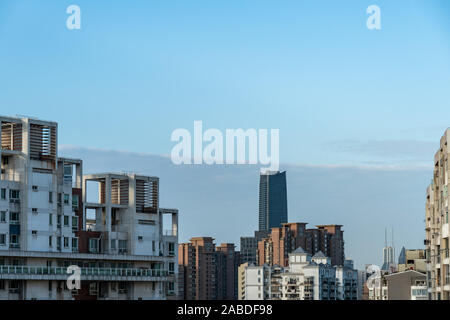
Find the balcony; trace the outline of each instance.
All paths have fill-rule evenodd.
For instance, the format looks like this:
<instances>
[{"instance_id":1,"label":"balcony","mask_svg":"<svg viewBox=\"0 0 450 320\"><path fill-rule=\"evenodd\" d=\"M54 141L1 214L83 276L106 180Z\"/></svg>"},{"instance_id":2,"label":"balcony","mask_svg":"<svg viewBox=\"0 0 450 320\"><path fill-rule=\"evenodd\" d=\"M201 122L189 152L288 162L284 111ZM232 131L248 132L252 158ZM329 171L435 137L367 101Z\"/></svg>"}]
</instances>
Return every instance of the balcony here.
<instances>
[{"instance_id":1,"label":"balcony","mask_svg":"<svg viewBox=\"0 0 450 320\"><path fill-rule=\"evenodd\" d=\"M119 277L165 277L169 273L165 270L149 269L129 268L81 268L81 276L106 276L110 277L114 276ZM67 278L67 267L50 267L28 266L5 266L0 266L0 274L3 275L62 275Z\"/></svg>"},{"instance_id":2,"label":"balcony","mask_svg":"<svg viewBox=\"0 0 450 320\"><path fill-rule=\"evenodd\" d=\"M1 173L0 178L0 180L16 182L20 182L20 174L16 172L10 171L5 171L5 173Z\"/></svg>"},{"instance_id":3,"label":"balcony","mask_svg":"<svg viewBox=\"0 0 450 320\"><path fill-rule=\"evenodd\" d=\"M10 246L8 246L12 249L20 249L20 244L18 243L10 243Z\"/></svg>"}]
</instances>

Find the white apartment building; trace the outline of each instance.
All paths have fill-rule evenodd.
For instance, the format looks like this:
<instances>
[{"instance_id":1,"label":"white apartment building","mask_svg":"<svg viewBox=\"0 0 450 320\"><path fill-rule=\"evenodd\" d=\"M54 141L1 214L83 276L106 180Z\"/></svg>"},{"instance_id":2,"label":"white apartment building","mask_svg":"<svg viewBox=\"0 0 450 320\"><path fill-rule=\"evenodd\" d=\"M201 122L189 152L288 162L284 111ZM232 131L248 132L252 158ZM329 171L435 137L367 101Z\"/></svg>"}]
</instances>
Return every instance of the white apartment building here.
<instances>
[{"instance_id":1,"label":"white apartment building","mask_svg":"<svg viewBox=\"0 0 450 320\"><path fill-rule=\"evenodd\" d=\"M275 266L271 268L265 265L260 267L255 266L241 265L240 271L247 276L240 278L241 291L247 293L240 295L240 299L245 300L254 300L253 296L246 292L256 292L259 299L285 300L334 300L338 299L357 300L357 271L352 269L353 265L349 260L345 267L335 267L331 265L330 258L325 256L321 251L312 256L300 247L289 255L289 266L286 268ZM262 277L261 274L264 274L264 282Z\"/></svg>"},{"instance_id":2,"label":"white apartment building","mask_svg":"<svg viewBox=\"0 0 450 320\"><path fill-rule=\"evenodd\" d=\"M81 160L58 157L57 140L58 123L26 118L0 117L1 143L0 153L1 163L0 192L0 299L144 299L169 299L175 296L176 289L178 228L178 210L159 208L159 178L128 174L117 174L111 173L83 176ZM81 289L69 291L65 282L68 278L67 269L71 265L79 266L81 273ZM87 202L87 186L90 181L98 185L98 201ZM173 218L168 232L163 229L163 218L166 214Z\"/></svg>"},{"instance_id":3,"label":"white apartment building","mask_svg":"<svg viewBox=\"0 0 450 320\"><path fill-rule=\"evenodd\" d=\"M271 281L271 269L268 265L258 266L252 265L254 264L244 263L238 269L238 289L239 287L238 298L240 300L270 300L271 288L270 289Z\"/></svg>"}]
</instances>

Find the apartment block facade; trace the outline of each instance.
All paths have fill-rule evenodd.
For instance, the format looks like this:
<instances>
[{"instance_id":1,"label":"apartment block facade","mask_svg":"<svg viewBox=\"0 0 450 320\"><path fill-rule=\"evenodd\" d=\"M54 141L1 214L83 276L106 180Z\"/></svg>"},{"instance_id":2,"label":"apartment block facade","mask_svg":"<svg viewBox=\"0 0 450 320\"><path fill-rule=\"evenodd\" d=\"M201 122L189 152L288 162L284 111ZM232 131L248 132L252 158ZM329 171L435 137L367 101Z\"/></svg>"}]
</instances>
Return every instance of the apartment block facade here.
<instances>
[{"instance_id":1,"label":"apartment block facade","mask_svg":"<svg viewBox=\"0 0 450 320\"><path fill-rule=\"evenodd\" d=\"M181 243L179 246L179 289L178 298L184 300L236 300L238 297L238 268L241 262L240 253L235 250L235 245L230 243L226 243L216 246L212 237L195 237L190 239L190 243Z\"/></svg>"},{"instance_id":2,"label":"apartment block facade","mask_svg":"<svg viewBox=\"0 0 450 320\"><path fill-rule=\"evenodd\" d=\"M58 157L58 125L54 122L25 118L0 117L1 129L0 230L0 299L44 299L48 300L71 299L87 300L106 299L173 299L177 290L177 268L178 210L159 208L159 178L128 174L104 174L83 176L83 164L81 160ZM78 266L81 273L81 289L69 290L67 283L69 266ZM93 202L88 202L86 189L88 181L95 181L98 185L98 200ZM163 230L163 215L172 215L172 224L167 232Z\"/></svg>"},{"instance_id":3,"label":"apartment block facade","mask_svg":"<svg viewBox=\"0 0 450 320\"><path fill-rule=\"evenodd\" d=\"M449 243L449 236L450 232L449 225L449 194L448 190L449 184L449 154L448 143L450 140L450 131L448 128L440 140L440 146L434 157L434 162L433 179L426 192L425 221L425 237L427 268L427 279L429 295L429 299L436 300L450 300L450 266Z\"/></svg>"},{"instance_id":4,"label":"apartment block facade","mask_svg":"<svg viewBox=\"0 0 450 320\"><path fill-rule=\"evenodd\" d=\"M289 253L293 252L296 248L301 247L306 249L304 250L312 255L321 251L331 258L331 265L343 265L345 259L343 233L341 225L325 225L317 226L317 229L306 229L307 223L285 223L279 228L272 228L268 237L264 238L258 242L257 261L259 265L267 264L271 266L276 265L285 267L288 266Z\"/></svg>"},{"instance_id":5,"label":"apartment block facade","mask_svg":"<svg viewBox=\"0 0 450 320\"><path fill-rule=\"evenodd\" d=\"M321 251L312 256L300 247L289 254L288 267L270 266L266 264L259 266L250 265L247 263L240 266L239 270L240 280L239 299L244 300L358 300L358 293L357 270L353 270L353 265L351 261L347 261L344 267L340 267L332 266L330 258L325 256Z\"/></svg>"}]
</instances>

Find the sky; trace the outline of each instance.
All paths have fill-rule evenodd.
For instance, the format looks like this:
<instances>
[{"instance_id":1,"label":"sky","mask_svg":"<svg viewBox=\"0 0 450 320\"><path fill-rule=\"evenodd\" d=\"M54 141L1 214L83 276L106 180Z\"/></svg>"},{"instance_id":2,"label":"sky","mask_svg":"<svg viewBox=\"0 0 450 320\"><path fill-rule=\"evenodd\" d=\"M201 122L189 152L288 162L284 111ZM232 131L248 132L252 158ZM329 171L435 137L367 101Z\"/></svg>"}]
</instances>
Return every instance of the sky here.
<instances>
[{"instance_id":1,"label":"sky","mask_svg":"<svg viewBox=\"0 0 450 320\"><path fill-rule=\"evenodd\" d=\"M107 150L158 157L168 155L174 145L170 138L172 132L181 127L192 131L194 120L202 120L204 128L280 129L280 168L288 171L289 221L332 216L338 222L366 213L355 210L363 204L360 196L349 211L354 183L365 183L372 188L393 190L403 202L391 206L383 197L376 198L380 224L376 230L381 238L367 239L371 247L383 246L384 226L405 224L404 215L392 211L412 212L416 220L424 215L424 191L431 175L432 159L444 130L449 127L450 75L450 2L443 0L268 1L264 0L174 1L95 1L79 0L63 1L1 0L0 5L0 115L25 115L59 122L59 143L66 152L84 150L86 168L101 169L94 166L98 152ZM238 177L230 167L199 169L212 170L229 181L224 191L234 202L236 212L250 210L256 224L257 190L245 197L230 188ZM184 214L197 222L199 209L215 212L221 205L205 179L197 191L205 193L200 209L188 203ZM66 8L74 3L81 8L81 30L66 29ZM381 8L381 30L368 30L366 8L374 3ZM319 199L327 208L316 205L305 194L328 188L337 192ZM418 246L424 233L419 223L408 241L404 240L407 245ZM351 255L360 260L378 260L378 251L370 258L361 250L354 249ZM149 174L163 176L176 169L168 164ZM311 175L332 173L344 179L312 179ZM403 197L400 178L408 182L408 189L415 198ZM188 235L201 232L187 224L182 234ZM384 172L385 179L370 180L370 173ZM193 175L192 168L182 168L182 175ZM258 176L249 173L257 188ZM183 190L172 199L184 198ZM153 168L151 163L141 171L146 172ZM125 162L114 167L129 166ZM238 239L237 231L231 240ZM304 181L311 181L307 189Z\"/></svg>"}]
</instances>

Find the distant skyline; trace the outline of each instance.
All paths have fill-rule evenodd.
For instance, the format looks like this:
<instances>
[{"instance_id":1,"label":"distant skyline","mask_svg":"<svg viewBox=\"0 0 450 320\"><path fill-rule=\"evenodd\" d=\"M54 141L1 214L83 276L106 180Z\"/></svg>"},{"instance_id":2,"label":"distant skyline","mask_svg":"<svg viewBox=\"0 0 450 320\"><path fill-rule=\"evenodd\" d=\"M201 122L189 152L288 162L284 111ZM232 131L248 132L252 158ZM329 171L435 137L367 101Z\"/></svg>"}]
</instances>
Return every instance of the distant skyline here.
<instances>
[{"instance_id":1,"label":"distant skyline","mask_svg":"<svg viewBox=\"0 0 450 320\"><path fill-rule=\"evenodd\" d=\"M193 129L194 120L202 120L205 128L232 129L238 128L280 129L280 171L287 170L289 221L304 221L313 224L338 223L344 225L346 247L358 263L381 263L384 229L394 227L399 244L408 248L423 247L425 189L432 177L433 158L444 130L450 126L450 2L446 0L386 0L310 1L286 0L281 3L267 0L191 1L65 1L2 0L0 6L0 113L4 115L26 115L59 122L59 144L66 155L85 155L87 170L139 170L162 177L162 184L169 184L163 197L168 206L180 206L181 236L216 234L219 241L237 241L239 235L250 235L257 229L258 169L250 166L197 167L172 165L168 156L175 143L170 140L171 134L177 128ZM381 8L382 30L368 30L366 8L374 3ZM74 3L81 8L81 30L68 30L66 8ZM248 225L226 224L225 217L231 214L235 219L245 214ZM235 188L241 173L249 181ZM197 190L186 187L194 181ZM182 181L177 181L176 173L182 174Z\"/></svg>"},{"instance_id":2,"label":"distant skyline","mask_svg":"<svg viewBox=\"0 0 450 320\"><path fill-rule=\"evenodd\" d=\"M365 168L350 166L343 167L290 165L282 164L282 169L286 170L289 222L306 222L308 227L324 224L343 224L346 257L354 259L357 268L364 268L365 263L373 263L381 266L386 227L395 230L395 241L397 253L403 245L408 249L423 248L425 211L425 189L432 176L432 169L414 168L393 169L369 167ZM258 229L258 202L259 170L257 166L244 165L218 166L174 166L168 157L147 154L101 150L67 146L62 146L60 152L63 156L82 158L85 173L130 171L147 175L157 175L160 179L160 206L179 208L180 242L187 242L192 236L209 236L215 238L217 243L233 242L239 247L240 236L253 236L253 232Z\"/></svg>"}]
</instances>

